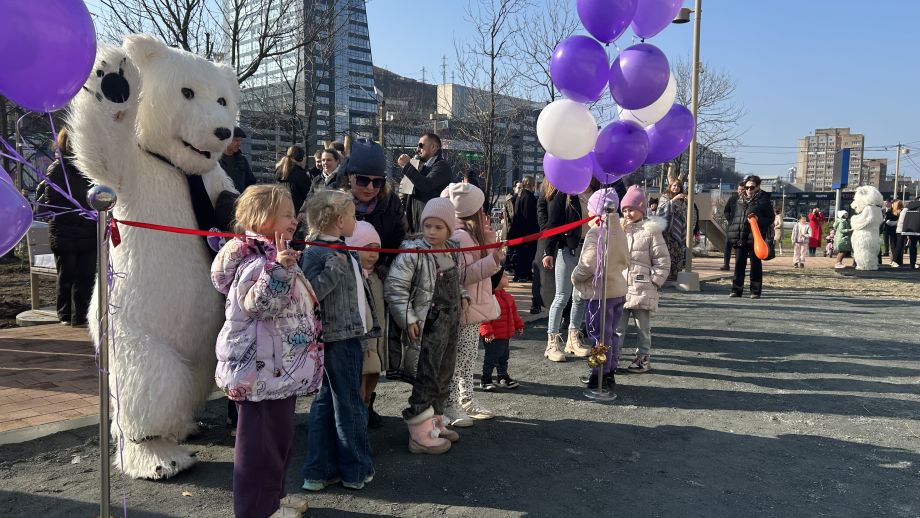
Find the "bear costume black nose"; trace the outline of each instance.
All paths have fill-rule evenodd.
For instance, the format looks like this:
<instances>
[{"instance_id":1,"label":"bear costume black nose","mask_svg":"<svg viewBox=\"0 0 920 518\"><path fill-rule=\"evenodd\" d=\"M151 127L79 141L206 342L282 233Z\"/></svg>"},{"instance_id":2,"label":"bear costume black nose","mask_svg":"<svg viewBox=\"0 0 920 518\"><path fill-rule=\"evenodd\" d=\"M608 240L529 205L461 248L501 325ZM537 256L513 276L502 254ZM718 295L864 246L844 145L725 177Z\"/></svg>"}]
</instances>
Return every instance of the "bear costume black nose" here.
<instances>
[{"instance_id":1,"label":"bear costume black nose","mask_svg":"<svg viewBox=\"0 0 920 518\"><path fill-rule=\"evenodd\" d=\"M103 76L101 83L101 90L106 99L114 103L123 103L127 101L130 95L130 88L129 84L122 75L112 72Z\"/></svg>"},{"instance_id":2,"label":"bear costume black nose","mask_svg":"<svg viewBox=\"0 0 920 518\"><path fill-rule=\"evenodd\" d=\"M218 128L213 132L218 139L223 140L229 139L232 133L228 128Z\"/></svg>"}]
</instances>

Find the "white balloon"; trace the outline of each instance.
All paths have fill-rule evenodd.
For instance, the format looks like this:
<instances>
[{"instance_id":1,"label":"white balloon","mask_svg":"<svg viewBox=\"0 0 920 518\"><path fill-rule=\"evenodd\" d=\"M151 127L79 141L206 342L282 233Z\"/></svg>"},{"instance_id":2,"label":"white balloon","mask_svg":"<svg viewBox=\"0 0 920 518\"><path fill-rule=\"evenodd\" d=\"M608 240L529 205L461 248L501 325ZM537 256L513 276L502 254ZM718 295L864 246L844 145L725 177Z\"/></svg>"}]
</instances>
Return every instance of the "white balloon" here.
<instances>
[{"instance_id":1,"label":"white balloon","mask_svg":"<svg viewBox=\"0 0 920 518\"><path fill-rule=\"evenodd\" d=\"M655 123L663 118L671 108L675 101L676 97L676 82L673 74L671 74L664 93L655 101L650 105L646 107L634 110L626 110L618 107L619 119L636 122L644 127Z\"/></svg>"},{"instance_id":2,"label":"white balloon","mask_svg":"<svg viewBox=\"0 0 920 518\"><path fill-rule=\"evenodd\" d=\"M542 110L537 120L536 129L539 142L546 151L559 158L569 160L577 159L586 155L594 148L598 133L597 124L593 116L585 105L568 99L553 101Z\"/></svg>"}]
</instances>

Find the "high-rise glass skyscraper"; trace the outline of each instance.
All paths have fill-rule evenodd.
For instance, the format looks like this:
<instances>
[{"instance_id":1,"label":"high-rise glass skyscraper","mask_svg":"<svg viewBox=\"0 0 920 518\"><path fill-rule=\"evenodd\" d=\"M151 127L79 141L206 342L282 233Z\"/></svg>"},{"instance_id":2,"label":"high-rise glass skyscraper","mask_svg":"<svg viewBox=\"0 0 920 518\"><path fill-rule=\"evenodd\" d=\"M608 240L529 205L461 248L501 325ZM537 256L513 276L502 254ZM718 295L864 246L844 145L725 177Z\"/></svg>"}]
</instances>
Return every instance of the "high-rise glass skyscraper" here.
<instances>
[{"instance_id":1,"label":"high-rise glass skyscraper","mask_svg":"<svg viewBox=\"0 0 920 518\"><path fill-rule=\"evenodd\" d=\"M304 0L301 11L296 13L298 30L290 35L305 43L302 48L284 55L263 60L257 73L243 82L240 123L252 136L245 151L250 154L254 171L268 178L275 163L293 143L304 145L309 155L323 147L326 141L343 140L345 136L372 138L377 132L377 105L365 0ZM249 62L257 51L258 25L252 23L240 38L240 62ZM280 42L286 47L293 46L294 41ZM278 17L268 16L274 22Z\"/></svg>"}]
</instances>

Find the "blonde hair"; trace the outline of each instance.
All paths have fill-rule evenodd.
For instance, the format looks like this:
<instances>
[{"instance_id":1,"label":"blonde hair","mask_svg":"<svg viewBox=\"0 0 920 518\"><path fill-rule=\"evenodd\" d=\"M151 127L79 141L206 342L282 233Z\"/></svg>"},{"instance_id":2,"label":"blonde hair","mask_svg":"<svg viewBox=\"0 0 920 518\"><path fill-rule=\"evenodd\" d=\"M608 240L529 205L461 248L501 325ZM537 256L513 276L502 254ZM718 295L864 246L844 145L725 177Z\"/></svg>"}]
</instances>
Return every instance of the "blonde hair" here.
<instances>
[{"instance_id":1,"label":"blonde hair","mask_svg":"<svg viewBox=\"0 0 920 518\"><path fill-rule=\"evenodd\" d=\"M262 229L278 212L284 200L293 200L287 186L277 184L267 185L250 185L236 201L235 208L234 224L238 233L246 231L261 233Z\"/></svg>"},{"instance_id":2,"label":"blonde hair","mask_svg":"<svg viewBox=\"0 0 920 518\"><path fill-rule=\"evenodd\" d=\"M287 181L294 166L305 158L305 153L302 147L298 145L294 145L289 147L286 153L276 164L276 173L278 181Z\"/></svg>"},{"instance_id":3,"label":"blonde hair","mask_svg":"<svg viewBox=\"0 0 920 518\"><path fill-rule=\"evenodd\" d=\"M486 244L485 235L485 229L481 223L482 215L482 208L472 215L458 219L463 223L465 228L477 245L482 245ZM480 253L481 257L484 257L490 253L490 250L481 250Z\"/></svg>"},{"instance_id":4,"label":"blonde hair","mask_svg":"<svg viewBox=\"0 0 920 518\"><path fill-rule=\"evenodd\" d=\"M334 222L336 218L348 215L349 211L353 214L354 206L352 193L338 190L321 190L312 194L305 204L302 213L304 219L308 229L308 236L313 240Z\"/></svg>"}]
</instances>

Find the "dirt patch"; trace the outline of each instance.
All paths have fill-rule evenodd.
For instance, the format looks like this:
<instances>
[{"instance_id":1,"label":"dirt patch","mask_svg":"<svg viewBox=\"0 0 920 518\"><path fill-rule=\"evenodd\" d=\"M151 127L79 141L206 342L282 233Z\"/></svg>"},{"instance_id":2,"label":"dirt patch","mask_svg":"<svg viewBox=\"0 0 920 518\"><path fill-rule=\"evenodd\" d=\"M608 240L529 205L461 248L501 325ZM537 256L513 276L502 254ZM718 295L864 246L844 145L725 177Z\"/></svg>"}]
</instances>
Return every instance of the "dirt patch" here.
<instances>
[{"instance_id":1,"label":"dirt patch","mask_svg":"<svg viewBox=\"0 0 920 518\"><path fill-rule=\"evenodd\" d=\"M764 292L775 289L816 292L831 292L840 296L896 298L907 300L920 300L920 271L902 272L900 279L853 277L839 274L832 269L809 269L803 270L785 270L764 272ZM731 286L731 278L707 282L715 286Z\"/></svg>"},{"instance_id":2,"label":"dirt patch","mask_svg":"<svg viewBox=\"0 0 920 518\"><path fill-rule=\"evenodd\" d=\"M0 263L0 328L16 327L16 314L31 309L30 278L28 264L16 258L11 259L3 259ZM56 297L55 278L42 275L39 279L39 292L42 305L53 305Z\"/></svg>"}]
</instances>

